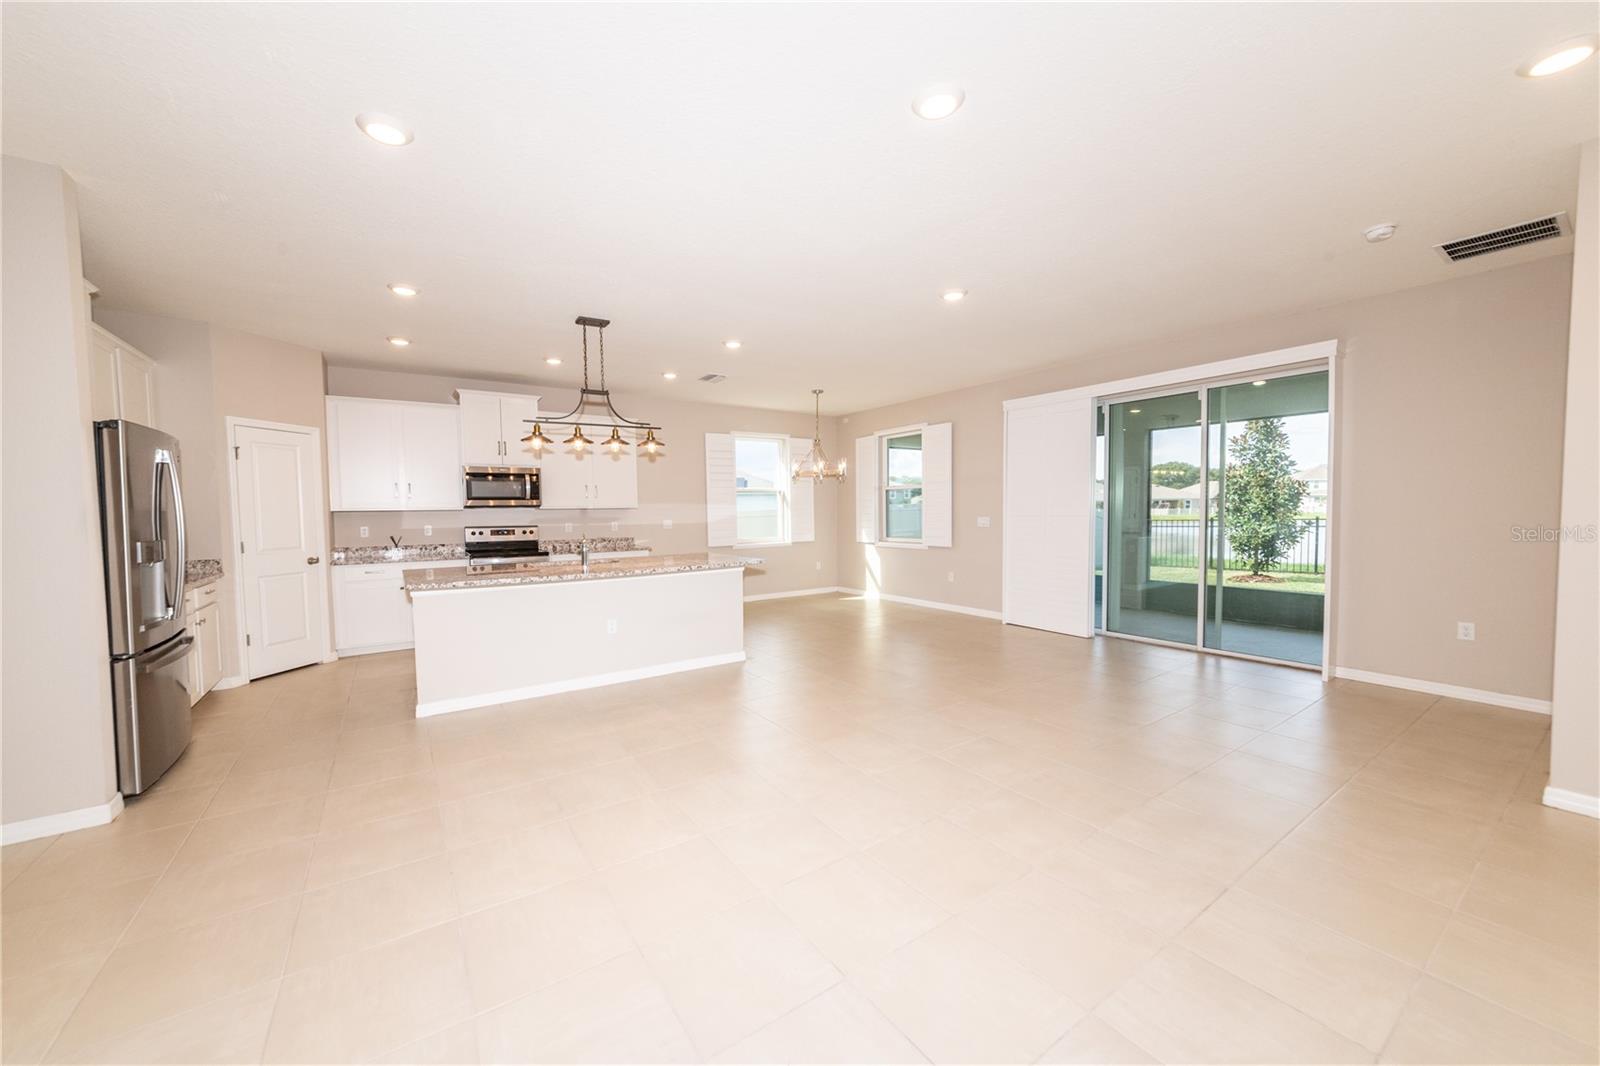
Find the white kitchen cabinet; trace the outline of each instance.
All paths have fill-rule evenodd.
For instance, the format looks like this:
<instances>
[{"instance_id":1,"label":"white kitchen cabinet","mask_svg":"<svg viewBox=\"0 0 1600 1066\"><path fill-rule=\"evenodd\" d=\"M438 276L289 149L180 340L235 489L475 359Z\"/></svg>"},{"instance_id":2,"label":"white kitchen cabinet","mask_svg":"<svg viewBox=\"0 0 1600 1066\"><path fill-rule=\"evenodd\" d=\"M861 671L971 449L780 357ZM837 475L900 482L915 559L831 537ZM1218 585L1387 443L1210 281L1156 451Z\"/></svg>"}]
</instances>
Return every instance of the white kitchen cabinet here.
<instances>
[{"instance_id":1,"label":"white kitchen cabinet","mask_svg":"<svg viewBox=\"0 0 1600 1066\"><path fill-rule=\"evenodd\" d=\"M615 509L638 507L637 455L632 447L614 455L602 448L592 447L579 452L562 444L546 456L540 467L541 509Z\"/></svg>"},{"instance_id":2,"label":"white kitchen cabinet","mask_svg":"<svg viewBox=\"0 0 1600 1066\"><path fill-rule=\"evenodd\" d=\"M335 645L340 654L358 654L409 647L413 641L411 605L403 587L403 571L426 564L411 563L333 566Z\"/></svg>"},{"instance_id":3,"label":"white kitchen cabinet","mask_svg":"<svg viewBox=\"0 0 1600 1066\"><path fill-rule=\"evenodd\" d=\"M449 405L407 404L401 410L401 452L405 507L412 510L452 510L462 508L464 501L462 463L459 457L459 413Z\"/></svg>"},{"instance_id":4,"label":"white kitchen cabinet","mask_svg":"<svg viewBox=\"0 0 1600 1066\"><path fill-rule=\"evenodd\" d=\"M334 511L455 510L463 506L458 409L453 405L429 404L347 397L327 398L330 503Z\"/></svg>"},{"instance_id":5,"label":"white kitchen cabinet","mask_svg":"<svg viewBox=\"0 0 1600 1066\"><path fill-rule=\"evenodd\" d=\"M458 390L456 394L459 402L461 463L470 466L536 466L540 460L521 439L531 428L529 421L537 416L539 397L521 394L497 393L472 390Z\"/></svg>"},{"instance_id":6,"label":"white kitchen cabinet","mask_svg":"<svg viewBox=\"0 0 1600 1066\"><path fill-rule=\"evenodd\" d=\"M213 584L202 588L190 590L185 597L185 626L193 641L187 661L187 683L191 706L217 685L222 676L222 641L219 605L217 601L217 586Z\"/></svg>"},{"instance_id":7,"label":"white kitchen cabinet","mask_svg":"<svg viewBox=\"0 0 1600 1066\"><path fill-rule=\"evenodd\" d=\"M155 396L155 363L140 351L98 325L91 326L91 412L95 420L119 418L158 429Z\"/></svg>"}]
</instances>

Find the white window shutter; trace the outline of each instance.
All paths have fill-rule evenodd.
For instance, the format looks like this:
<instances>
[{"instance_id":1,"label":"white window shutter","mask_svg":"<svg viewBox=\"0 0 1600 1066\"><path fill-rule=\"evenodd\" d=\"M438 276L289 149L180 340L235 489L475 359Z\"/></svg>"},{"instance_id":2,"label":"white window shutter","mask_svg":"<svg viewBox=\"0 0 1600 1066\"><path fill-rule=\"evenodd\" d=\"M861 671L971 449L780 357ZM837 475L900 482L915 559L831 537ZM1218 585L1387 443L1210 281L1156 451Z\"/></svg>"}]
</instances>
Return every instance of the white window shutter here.
<instances>
[{"instance_id":1,"label":"white window shutter","mask_svg":"<svg viewBox=\"0 0 1600 1066\"><path fill-rule=\"evenodd\" d=\"M708 547L733 546L737 539L736 500L736 480L733 436L729 434L707 433L705 438L706 450L706 483L707 539Z\"/></svg>"},{"instance_id":2,"label":"white window shutter","mask_svg":"<svg viewBox=\"0 0 1600 1066\"><path fill-rule=\"evenodd\" d=\"M793 543L811 542L815 541L814 498L815 479L796 479L791 477L789 485L790 538ZM804 457L811 447L810 439L789 438L788 445L790 467Z\"/></svg>"},{"instance_id":3,"label":"white window shutter","mask_svg":"<svg viewBox=\"0 0 1600 1066\"><path fill-rule=\"evenodd\" d=\"M951 547L953 520L953 482L952 423L926 425L922 433L923 449L923 543L929 547Z\"/></svg>"},{"instance_id":4,"label":"white window shutter","mask_svg":"<svg viewBox=\"0 0 1600 1066\"><path fill-rule=\"evenodd\" d=\"M878 459L878 439L875 435L855 439L855 477L857 543L876 543L878 539L878 506L879 484Z\"/></svg>"}]
</instances>

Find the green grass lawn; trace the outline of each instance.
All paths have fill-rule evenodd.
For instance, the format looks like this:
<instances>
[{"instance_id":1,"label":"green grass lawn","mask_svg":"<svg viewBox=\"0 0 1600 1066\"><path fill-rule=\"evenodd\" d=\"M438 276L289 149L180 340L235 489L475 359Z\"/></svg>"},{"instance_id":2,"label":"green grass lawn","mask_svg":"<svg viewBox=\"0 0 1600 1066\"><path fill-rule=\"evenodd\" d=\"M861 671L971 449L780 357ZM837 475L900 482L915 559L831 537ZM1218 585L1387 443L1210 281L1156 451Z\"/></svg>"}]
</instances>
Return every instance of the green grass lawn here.
<instances>
[{"instance_id":1,"label":"green grass lawn","mask_svg":"<svg viewBox=\"0 0 1600 1066\"><path fill-rule=\"evenodd\" d=\"M1325 575L1297 573L1271 573L1275 577L1280 578L1281 582L1269 583L1247 582L1236 580L1247 575L1248 571L1225 571L1224 587L1240 587L1316 595L1325 595ZM1151 580L1182 583L1192 583L1196 573L1195 567L1150 567ZM1216 570L1208 570L1205 583L1212 586L1216 579Z\"/></svg>"}]
</instances>

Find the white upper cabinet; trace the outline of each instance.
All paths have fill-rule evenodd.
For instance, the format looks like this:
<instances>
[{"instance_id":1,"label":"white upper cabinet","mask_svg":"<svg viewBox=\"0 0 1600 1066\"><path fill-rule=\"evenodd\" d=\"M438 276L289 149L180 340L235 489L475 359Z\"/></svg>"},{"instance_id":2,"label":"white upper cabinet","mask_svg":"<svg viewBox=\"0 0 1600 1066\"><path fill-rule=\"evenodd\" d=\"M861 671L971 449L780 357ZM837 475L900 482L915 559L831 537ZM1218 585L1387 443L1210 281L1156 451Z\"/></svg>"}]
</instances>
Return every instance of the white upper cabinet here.
<instances>
[{"instance_id":1,"label":"white upper cabinet","mask_svg":"<svg viewBox=\"0 0 1600 1066\"><path fill-rule=\"evenodd\" d=\"M327 397L330 503L334 511L419 510L456 510L463 506L458 410L454 405L426 404L344 397Z\"/></svg>"},{"instance_id":2,"label":"white upper cabinet","mask_svg":"<svg viewBox=\"0 0 1600 1066\"><path fill-rule=\"evenodd\" d=\"M539 396L464 390L455 393L459 401L461 463L467 466L536 466L539 460L521 440L531 428L527 421L537 416Z\"/></svg>"},{"instance_id":3,"label":"white upper cabinet","mask_svg":"<svg viewBox=\"0 0 1600 1066\"><path fill-rule=\"evenodd\" d=\"M541 508L545 510L560 509L623 509L638 507L637 454L632 446L616 456L600 447L585 448L581 453L565 445L559 445L543 458L540 468Z\"/></svg>"},{"instance_id":4,"label":"white upper cabinet","mask_svg":"<svg viewBox=\"0 0 1600 1066\"><path fill-rule=\"evenodd\" d=\"M459 454L459 412L450 405L406 404L401 411L402 468L405 478L405 506L412 510L452 510L464 505L462 465Z\"/></svg>"},{"instance_id":5,"label":"white upper cabinet","mask_svg":"<svg viewBox=\"0 0 1600 1066\"><path fill-rule=\"evenodd\" d=\"M91 406L93 418L97 420L120 418L157 429L155 377L155 363L140 351L98 325L91 326Z\"/></svg>"}]
</instances>

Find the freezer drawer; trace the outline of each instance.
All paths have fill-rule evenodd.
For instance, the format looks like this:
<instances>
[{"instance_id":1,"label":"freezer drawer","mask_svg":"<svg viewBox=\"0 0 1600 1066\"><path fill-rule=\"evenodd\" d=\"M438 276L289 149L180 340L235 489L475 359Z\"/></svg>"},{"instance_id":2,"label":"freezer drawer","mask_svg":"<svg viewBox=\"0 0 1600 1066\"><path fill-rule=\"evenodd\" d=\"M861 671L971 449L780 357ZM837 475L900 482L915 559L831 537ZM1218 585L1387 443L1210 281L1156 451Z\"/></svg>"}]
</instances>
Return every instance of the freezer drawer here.
<instances>
[{"instance_id":1,"label":"freezer drawer","mask_svg":"<svg viewBox=\"0 0 1600 1066\"><path fill-rule=\"evenodd\" d=\"M152 786L181 755L190 741L191 720L187 658L193 651L193 637L185 632L140 656L112 661L112 673L119 788L124 797L138 794Z\"/></svg>"}]
</instances>

